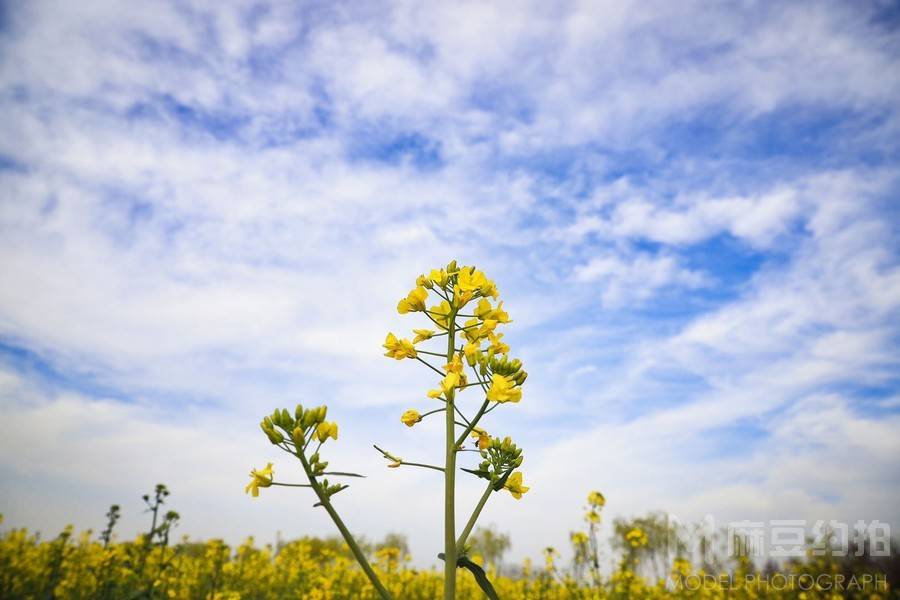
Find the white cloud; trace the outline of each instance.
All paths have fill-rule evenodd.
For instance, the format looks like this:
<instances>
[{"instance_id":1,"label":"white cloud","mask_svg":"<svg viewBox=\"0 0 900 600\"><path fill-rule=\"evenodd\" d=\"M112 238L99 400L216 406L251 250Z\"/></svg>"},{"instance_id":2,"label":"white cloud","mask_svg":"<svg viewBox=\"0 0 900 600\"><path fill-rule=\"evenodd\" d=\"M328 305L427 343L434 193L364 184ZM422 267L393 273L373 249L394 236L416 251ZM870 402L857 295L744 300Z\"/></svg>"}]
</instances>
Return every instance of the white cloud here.
<instances>
[{"instance_id":1,"label":"white cloud","mask_svg":"<svg viewBox=\"0 0 900 600\"><path fill-rule=\"evenodd\" d=\"M591 282L600 281L603 286L601 296L603 305L612 308L620 307L632 301L640 302L659 292L663 288L676 286L691 289L708 284L708 280L703 273L680 267L675 258L668 256L652 256L641 254L623 258L613 254L592 258L588 263L575 269L575 279L582 282Z\"/></svg>"}]
</instances>

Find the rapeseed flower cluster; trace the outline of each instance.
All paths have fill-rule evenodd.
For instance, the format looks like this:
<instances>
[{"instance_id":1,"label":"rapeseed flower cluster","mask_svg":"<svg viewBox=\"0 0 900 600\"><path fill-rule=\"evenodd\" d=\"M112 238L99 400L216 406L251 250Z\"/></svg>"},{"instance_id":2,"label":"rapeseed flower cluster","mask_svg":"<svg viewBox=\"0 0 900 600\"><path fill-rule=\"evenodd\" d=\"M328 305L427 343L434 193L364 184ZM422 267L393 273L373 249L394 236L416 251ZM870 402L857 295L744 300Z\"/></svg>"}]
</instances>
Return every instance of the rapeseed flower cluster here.
<instances>
[{"instance_id":1,"label":"rapeseed flower cluster","mask_svg":"<svg viewBox=\"0 0 900 600\"><path fill-rule=\"evenodd\" d=\"M438 407L424 412L412 408L404 411L399 420L409 428L432 415L442 414L445 426L443 443L444 459L442 465L406 461L376 446L393 468L407 466L427 468L444 473L444 551L440 556L445 562L444 599L454 599L457 567L470 569L486 595L493 597L490 581L480 573L468 556L466 540L492 492L506 490L517 500L530 490L518 469L523 461L522 451L507 436L503 440L492 436L478 424L499 405L519 403L522 398L522 386L527 378L521 360L509 357L510 347L500 329L512 322L500 299L497 285L475 266L461 266L452 260L445 268L437 268L416 278L415 287L398 301L397 310L399 314L420 313L428 322L411 330L413 334L405 338L389 331L383 345L385 356L397 360L415 360L437 375L435 386L424 393L428 398L440 403ZM489 484L461 533L457 531L455 520L455 481L458 454L470 436L483 461L477 468L463 470L488 480ZM473 407L474 413L464 411L462 393L474 389L482 403ZM425 342L444 342L438 347L427 348Z\"/></svg>"}]
</instances>

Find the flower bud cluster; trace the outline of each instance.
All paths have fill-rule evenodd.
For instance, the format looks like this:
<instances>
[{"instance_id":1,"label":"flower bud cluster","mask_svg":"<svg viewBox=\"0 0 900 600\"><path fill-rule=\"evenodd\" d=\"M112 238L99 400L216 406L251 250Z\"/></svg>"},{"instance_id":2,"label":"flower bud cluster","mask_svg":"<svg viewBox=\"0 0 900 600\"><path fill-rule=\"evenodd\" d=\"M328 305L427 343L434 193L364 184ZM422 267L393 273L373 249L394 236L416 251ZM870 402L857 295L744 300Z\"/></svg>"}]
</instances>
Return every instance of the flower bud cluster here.
<instances>
[{"instance_id":1,"label":"flower bud cluster","mask_svg":"<svg viewBox=\"0 0 900 600\"><path fill-rule=\"evenodd\" d=\"M277 409L270 415L265 417L259 425L272 444L278 445L284 443L286 439L290 440L298 449L302 449L306 444L307 437L313 428L312 436L323 444L329 437L336 440L338 435L338 427L336 423L324 421L327 414L327 406L322 406L305 409L298 403L293 415L285 408Z\"/></svg>"},{"instance_id":2,"label":"flower bud cluster","mask_svg":"<svg viewBox=\"0 0 900 600\"><path fill-rule=\"evenodd\" d=\"M348 488L349 486L345 484L341 484L337 483L333 484L329 484L328 479L323 479L321 483L321 488L323 493L329 498L334 495Z\"/></svg>"},{"instance_id":3,"label":"flower bud cluster","mask_svg":"<svg viewBox=\"0 0 900 600\"><path fill-rule=\"evenodd\" d=\"M470 471L475 475L488 480L493 484L496 490L502 489L506 479L512 471L520 466L524 460L521 449L514 444L509 436L502 440L497 437L492 437L487 448L480 450L480 454L483 459L476 470Z\"/></svg>"}]
</instances>

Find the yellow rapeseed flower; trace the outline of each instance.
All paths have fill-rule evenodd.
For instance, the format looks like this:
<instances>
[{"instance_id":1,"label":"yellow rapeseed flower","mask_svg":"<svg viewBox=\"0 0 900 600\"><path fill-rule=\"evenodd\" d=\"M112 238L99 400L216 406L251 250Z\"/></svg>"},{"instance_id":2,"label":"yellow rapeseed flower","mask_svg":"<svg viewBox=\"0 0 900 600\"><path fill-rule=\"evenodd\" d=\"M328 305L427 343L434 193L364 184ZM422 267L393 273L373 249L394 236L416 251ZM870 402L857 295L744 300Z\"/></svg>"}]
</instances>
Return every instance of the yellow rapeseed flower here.
<instances>
[{"instance_id":1,"label":"yellow rapeseed flower","mask_svg":"<svg viewBox=\"0 0 900 600\"><path fill-rule=\"evenodd\" d=\"M446 287L446 286L449 281L449 276L444 269L433 269L429 275L429 279L435 284L442 288Z\"/></svg>"},{"instance_id":2,"label":"yellow rapeseed flower","mask_svg":"<svg viewBox=\"0 0 900 600\"><path fill-rule=\"evenodd\" d=\"M462 374L464 371L464 366L462 362L461 358L459 354L454 354L450 362L444 365L443 369L449 373L453 373Z\"/></svg>"},{"instance_id":3,"label":"yellow rapeseed flower","mask_svg":"<svg viewBox=\"0 0 900 600\"><path fill-rule=\"evenodd\" d=\"M459 386L460 382L460 375L455 372L449 372L444 378L441 382L441 389L445 395L450 392L454 389Z\"/></svg>"},{"instance_id":4,"label":"yellow rapeseed flower","mask_svg":"<svg viewBox=\"0 0 900 600\"><path fill-rule=\"evenodd\" d=\"M417 358L417 353L412 343L407 339L399 339L392 333L388 333L383 347L387 349L385 356L393 358L397 360L401 360L405 358Z\"/></svg>"},{"instance_id":5,"label":"yellow rapeseed flower","mask_svg":"<svg viewBox=\"0 0 900 600\"><path fill-rule=\"evenodd\" d=\"M457 279L457 289L463 292L471 292L480 291L483 286L487 285L488 281L483 272L472 267L468 267L462 269L459 273Z\"/></svg>"},{"instance_id":6,"label":"yellow rapeseed flower","mask_svg":"<svg viewBox=\"0 0 900 600\"><path fill-rule=\"evenodd\" d=\"M474 342L470 342L464 346L463 350L467 361L470 366L474 366L477 360L478 353L480 350L480 344Z\"/></svg>"},{"instance_id":7,"label":"yellow rapeseed flower","mask_svg":"<svg viewBox=\"0 0 900 600\"><path fill-rule=\"evenodd\" d=\"M474 427L471 433L471 437L474 439L477 439L477 445L480 450L485 450L490 447L491 439L489 435L485 430L478 427Z\"/></svg>"},{"instance_id":8,"label":"yellow rapeseed flower","mask_svg":"<svg viewBox=\"0 0 900 600\"><path fill-rule=\"evenodd\" d=\"M442 300L439 304L428 309L429 314L439 327L446 330L449 326L449 317L451 310L451 306L446 300Z\"/></svg>"},{"instance_id":9,"label":"yellow rapeseed flower","mask_svg":"<svg viewBox=\"0 0 900 600\"><path fill-rule=\"evenodd\" d=\"M522 481L523 477L521 471L516 471L508 478L504 486L504 488L508 490L515 499L520 499L522 495L529 491L530 487L523 486Z\"/></svg>"},{"instance_id":10,"label":"yellow rapeseed flower","mask_svg":"<svg viewBox=\"0 0 900 600\"><path fill-rule=\"evenodd\" d=\"M266 488L271 486L274 476L272 463L267 463L267 467L259 471L252 469L250 473L251 481L245 488L245 493L249 493L254 497L258 497L260 487Z\"/></svg>"},{"instance_id":11,"label":"yellow rapeseed flower","mask_svg":"<svg viewBox=\"0 0 900 600\"><path fill-rule=\"evenodd\" d=\"M316 436L319 441L323 443L330 437L337 441L338 437L338 425L334 422L321 422L316 429Z\"/></svg>"},{"instance_id":12,"label":"yellow rapeseed flower","mask_svg":"<svg viewBox=\"0 0 900 600\"><path fill-rule=\"evenodd\" d=\"M601 492L597 491L591 491L588 497L589 504L596 506L601 507L605 505L605 498Z\"/></svg>"},{"instance_id":13,"label":"yellow rapeseed flower","mask_svg":"<svg viewBox=\"0 0 900 600\"><path fill-rule=\"evenodd\" d=\"M413 409L409 409L404 412L401 417L401 422L407 426L411 427L420 421L422 418L419 412Z\"/></svg>"},{"instance_id":14,"label":"yellow rapeseed flower","mask_svg":"<svg viewBox=\"0 0 900 600\"><path fill-rule=\"evenodd\" d=\"M507 354L510 349L509 345L501 341L504 334L495 334L491 331L489 334L489 339L491 343L489 347L496 354Z\"/></svg>"},{"instance_id":15,"label":"yellow rapeseed flower","mask_svg":"<svg viewBox=\"0 0 900 600\"><path fill-rule=\"evenodd\" d=\"M408 294L406 298L400 300L397 306L397 309L400 314L405 314L409 312L420 312L426 310L425 301L428 295L428 291L423 286L417 286Z\"/></svg>"},{"instance_id":16,"label":"yellow rapeseed flower","mask_svg":"<svg viewBox=\"0 0 900 600\"><path fill-rule=\"evenodd\" d=\"M519 402L521 398L522 394L521 388L515 386L514 381L502 375L494 373L492 377L492 382L486 396L488 400L500 403L511 402Z\"/></svg>"},{"instance_id":17,"label":"yellow rapeseed flower","mask_svg":"<svg viewBox=\"0 0 900 600\"><path fill-rule=\"evenodd\" d=\"M429 329L413 329L413 333L416 334L412 341L413 344L416 344L422 341L425 341L429 339L434 336L435 332Z\"/></svg>"}]
</instances>

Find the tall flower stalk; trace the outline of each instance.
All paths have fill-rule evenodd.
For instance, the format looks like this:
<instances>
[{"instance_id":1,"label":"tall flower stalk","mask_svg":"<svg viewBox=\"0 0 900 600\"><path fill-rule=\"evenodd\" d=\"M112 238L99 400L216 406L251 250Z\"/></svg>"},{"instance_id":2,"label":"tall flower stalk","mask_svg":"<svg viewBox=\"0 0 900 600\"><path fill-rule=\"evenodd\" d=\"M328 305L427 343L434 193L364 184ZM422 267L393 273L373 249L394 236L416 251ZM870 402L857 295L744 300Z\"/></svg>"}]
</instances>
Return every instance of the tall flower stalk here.
<instances>
[{"instance_id":1,"label":"tall flower stalk","mask_svg":"<svg viewBox=\"0 0 900 600\"><path fill-rule=\"evenodd\" d=\"M505 488L517 499L529 490L522 482L522 473L514 471L523 463L522 451L508 438L492 437L478 424L501 404L519 402L522 395L521 387L527 376L520 361L508 359L509 347L496 329L511 322L502 305L496 284L473 266L459 266L453 261L443 269L435 269L417 278L415 288L397 304L400 314L420 312L432 323L427 329L413 329L413 339L400 338L389 332L385 341L386 356L399 360L414 359L441 377L438 388L428 391L427 397L443 404L421 415L414 409L407 410L400 418L410 428L427 416L444 412L444 464L442 469L444 477L444 599L455 599L457 567L469 568L489 597L496 596L483 571L468 559L467 539L491 494ZM459 536L455 521L457 459L470 435L483 461L476 468L463 470L487 480L488 484ZM463 410L462 393L474 388L481 397L481 404L470 419ZM446 335L446 352L435 352L416 345ZM436 468L432 465L409 462L381 450L395 468L403 465ZM434 357L441 357L447 362L439 368L432 363ZM436 303L429 307L428 300L433 293Z\"/></svg>"}]
</instances>

